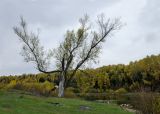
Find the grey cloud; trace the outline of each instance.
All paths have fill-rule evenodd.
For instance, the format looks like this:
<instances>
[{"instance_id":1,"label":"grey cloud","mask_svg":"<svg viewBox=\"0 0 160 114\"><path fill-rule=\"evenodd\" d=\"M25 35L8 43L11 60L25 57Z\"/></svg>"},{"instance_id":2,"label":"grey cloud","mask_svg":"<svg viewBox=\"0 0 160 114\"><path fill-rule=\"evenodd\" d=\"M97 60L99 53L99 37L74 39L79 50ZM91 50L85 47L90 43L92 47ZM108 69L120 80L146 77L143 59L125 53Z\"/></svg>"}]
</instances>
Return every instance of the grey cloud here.
<instances>
[{"instance_id":1,"label":"grey cloud","mask_svg":"<svg viewBox=\"0 0 160 114\"><path fill-rule=\"evenodd\" d=\"M85 13L89 13L91 14L96 12L100 9L104 7L105 7L118 0L106 0L100 1L96 0L92 2L89 0L65 0L59 0L55 1L51 0L35 0L37 1L29 0L9 0L5 1L3 0L1 3L1 8L4 10L1 10L2 17L8 21L9 23L9 21L17 20L17 16L22 15L23 15L32 23L39 23L57 26L61 26L65 24L71 24L73 20L77 19L78 18ZM6 16L7 14L7 18Z\"/></svg>"},{"instance_id":2,"label":"grey cloud","mask_svg":"<svg viewBox=\"0 0 160 114\"><path fill-rule=\"evenodd\" d=\"M153 54L157 54L160 52L160 48L159 44L160 40L160 22L159 24L160 16L160 8L159 10L160 1L156 0L141 0L143 1L135 0L86 0L1 0L0 7L0 15L1 19L0 24L0 75L18 74L27 73L36 73L37 71L32 64L26 63L23 61L23 57L19 56L21 46L17 37L13 32L12 27L18 24L20 14L23 15L32 30L34 30L39 27L41 30L40 34L40 38L42 43L47 49L52 47L56 47L63 38L66 29L70 28L75 27L78 21L77 19L83 15L84 13L88 13L93 20L93 17L102 11L107 15L114 17L118 15L122 17L122 21L126 21L127 25L121 30L113 36L115 38L109 38L103 46L103 50L100 56L100 64L95 66L95 67L103 65L112 64L123 63L127 64L131 61L145 57L147 55ZM146 2L145 6L141 5L141 2Z\"/></svg>"},{"instance_id":3,"label":"grey cloud","mask_svg":"<svg viewBox=\"0 0 160 114\"><path fill-rule=\"evenodd\" d=\"M145 33L144 37L146 42L152 44L150 43L160 42L160 34L159 36L160 30L160 22L159 24L160 16L160 10L159 5L160 7L160 1L155 0L149 1L151 0L147 0L147 3L143 11L139 20L141 21L140 26L144 27L142 28L144 31L144 35Z\"/></svg>"},{"instance_id":4,"label":"grey cloud","mask_svg":"<svg viewBox=\"0 0 160 114\"><path fill-rule=\"evenodd\" d=\"M160 20L160 14L159 16L160 10L159 5L160 7L160 1L156 0L152 0L151 2L151 0L147 0L146 6L145 6L140 18L140 20L143 22L141 24L144 26L149 27L153 29L158 27L159 28L160 27L160 23L158 23L158 20Z\"/></svg>"}]
</instances>

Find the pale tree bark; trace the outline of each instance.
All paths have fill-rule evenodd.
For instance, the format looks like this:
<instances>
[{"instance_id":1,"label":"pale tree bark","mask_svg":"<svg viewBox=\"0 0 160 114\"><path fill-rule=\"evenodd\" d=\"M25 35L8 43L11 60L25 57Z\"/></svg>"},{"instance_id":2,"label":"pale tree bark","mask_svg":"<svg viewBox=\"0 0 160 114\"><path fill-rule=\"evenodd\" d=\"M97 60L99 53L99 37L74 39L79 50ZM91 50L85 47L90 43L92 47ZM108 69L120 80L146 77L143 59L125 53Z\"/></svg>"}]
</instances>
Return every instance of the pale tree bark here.
<instances>
[{"instance_id":1,"label":"pale tree bark","mask_svg":"<svg viewBox=\"0 0 160 114\"><path fill-rule=\"evenodd\" d=\"M64 97L64 93L65 85L64 86L65 82L65 76L63 71L60 76L59 84L58 93L58 97Z\"/></svg>"}]
</instances>

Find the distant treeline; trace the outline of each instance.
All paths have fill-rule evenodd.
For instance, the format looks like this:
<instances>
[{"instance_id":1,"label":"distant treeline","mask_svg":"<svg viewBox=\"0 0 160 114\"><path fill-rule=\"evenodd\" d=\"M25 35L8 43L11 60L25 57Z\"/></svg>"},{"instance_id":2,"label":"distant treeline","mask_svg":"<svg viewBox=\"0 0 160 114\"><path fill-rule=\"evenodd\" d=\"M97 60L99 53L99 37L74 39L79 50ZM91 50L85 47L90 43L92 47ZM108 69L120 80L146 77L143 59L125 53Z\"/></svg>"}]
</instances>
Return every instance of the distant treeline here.
<instances>
[{"instance_id":1,"label":"distant treeline","mask_svg":"<svg viewBox=\"0 0 160 114\"><path fill-rule=\"evenodd\" d=\"M99 68L93 69L88 69L81 71L79 70L76 75L68 86L68 88L69 88L75 92L80 93L102 93L110 91L124 92L128 92L147 91L160 92L160 55L154 56L156 55L152 55L138 61L132 62L131 62L127 65L122 64L105 66ZM44 95L48 95L55 92L56 90L55 85L58 85L58 77L57 79L58 74L52 74L48 75L44 74L24 74L20 76L1 76L0 79L0 89L18 89L33 92Z\"/></svg>"}]
</instances>

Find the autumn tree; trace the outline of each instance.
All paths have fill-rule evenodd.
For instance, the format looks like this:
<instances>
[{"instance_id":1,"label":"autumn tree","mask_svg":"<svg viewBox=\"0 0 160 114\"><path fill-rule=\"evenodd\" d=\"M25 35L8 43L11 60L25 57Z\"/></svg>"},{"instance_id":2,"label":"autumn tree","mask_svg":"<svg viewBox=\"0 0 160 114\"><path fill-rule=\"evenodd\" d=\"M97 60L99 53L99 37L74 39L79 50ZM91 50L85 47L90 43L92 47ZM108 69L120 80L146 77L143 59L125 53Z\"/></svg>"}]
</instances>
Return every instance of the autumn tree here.
<instances>
[{"instance_id":1,"label":"autumn tree","mask_svg":"<svg viewBox=\"0 0 160 114\"><path fill-rule=\"evenodd\" d=\"M59 98L64 96L64 90L65 88L75 75L77 71L86 65L87 63L92 62L96 62L99 54L101 50L102 44L105 40L106 38L111 36L114 32L115 31L120 29L121 25L120 20L118 19L113 19L115 20L107 19L107 21L103 15L99 16L98 15L98 19L93 28L93 23L91 24L87 15L84 16L84 17L79 20L80 24L79 28L75 30L68 30L65 35L64 41L60 43L59 47L48 53L44 51L44 47L40 44L40 40L38 36L34 33L28 31L27 25L23 18L21 18L20 26L16 26L13 28L15 33L18 35L23 44L22 53L26 62L34 62L36 66L37 69L41 72L49 74L52 73L59 73L59 90L58 94ZM55 70L48 71L50 65L50 61L52 57L55 57L56 61L56 66Z\"/></svg>"}]
</instances>

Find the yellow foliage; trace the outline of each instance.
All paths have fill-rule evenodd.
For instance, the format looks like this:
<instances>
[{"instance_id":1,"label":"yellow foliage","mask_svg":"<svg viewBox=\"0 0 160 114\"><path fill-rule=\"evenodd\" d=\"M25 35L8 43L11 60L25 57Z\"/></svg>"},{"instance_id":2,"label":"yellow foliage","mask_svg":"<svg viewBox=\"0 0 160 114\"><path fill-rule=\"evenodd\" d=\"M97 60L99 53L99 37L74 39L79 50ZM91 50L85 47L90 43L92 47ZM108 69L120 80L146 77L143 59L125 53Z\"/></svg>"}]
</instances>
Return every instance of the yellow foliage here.
<instances>
[{"instance_id":1,"label":"yellow foliage","mask_svg":"<svg viewBox=\"0 0 160 114\"><path fill-rule=\"evenodd\" d=\"M120 88L115 91L115 92L119 94L123 94L127 93L127 90L124 88Z\"/></svg>"},{"instance_id":2,"label":"yellow foliage","mask_svg":"<svg viewBox=\"0 0 160 114\"><path fill-rule=\"evenodd\" d=\"M14 80L10 81L10 82L4 89L8 90L9 89L13 89L16 85L17 84L16 80Z\"/></svg>"},{"instance_id":3,"label":"yellow foliage","mask_svg":"<svg viewBox=\"0 0 160 114\"><path fill-rule=\"evenodd\" d=\"M43 82L45 83L37 83L39 82L35 83L24 83L23 86L26 91L29 91L35 94L45 95L49 95L52 90L54 87L55 86L51 83L47 81Z\"/></svg>"},{"instance_id":4,"label":"yellow foliage","mask_svg":"<svg viewBox=\"0 0 160 114\"><path fill-rule=\"evenodd\" d=\"M75 98L76 96L74 92L74 88L73 87L69 87L65 89L65 97L70 98Z\"/></svg>"}]
</instances>

